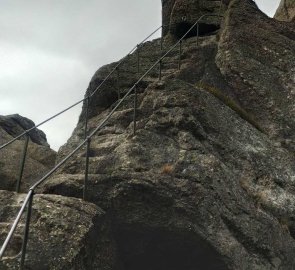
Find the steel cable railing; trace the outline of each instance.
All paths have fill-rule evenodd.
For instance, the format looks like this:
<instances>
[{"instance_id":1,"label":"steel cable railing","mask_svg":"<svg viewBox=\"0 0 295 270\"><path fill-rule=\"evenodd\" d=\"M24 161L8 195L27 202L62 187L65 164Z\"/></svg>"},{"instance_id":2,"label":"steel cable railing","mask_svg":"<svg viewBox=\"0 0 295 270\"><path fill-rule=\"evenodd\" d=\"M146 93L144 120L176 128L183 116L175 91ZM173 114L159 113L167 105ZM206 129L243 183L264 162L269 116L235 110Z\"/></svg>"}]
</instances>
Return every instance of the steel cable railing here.
<instances>
[{"instance_id":1,"label":"steel cable railing","mask_svg":"<svg viewBox=\"0 0 295 270\"><path fill-rule=\"evenodd\" d=\"M29 137L30 132L50 121L70 110L83 102L86 102L86 113L84 130L84 137L85 139L87 134L88 120L88 112L90 100L94 95L99 93L102 89L102 87L108 79L112 76L131 54L138 50L140 46L165 26L161 26L157 28L138 44L129 51L127 55L120 60L116 65L103 80L95 89L93 92L82 99L73 104L52 116L43 121L36 125L28 129L14 138L0 146L0 151L13 143L19 139L25 136L25 140L21 157L19 173L17 180L16 187L16 192L20 192L21 183L23 176L27 154L28 149Z\"/></svg>"},{"instance_id":2,"label":"steel cable railing","mask_svg":"<svg viewBox=\"0 0 295 270\"><path fill-rule=\"evenodd\" d=\"M130 94L134 91L134 102L133 129L134 135L136 131L136 121L137 99L137 91L138 85L157 65L161 65L161 61L173 50L179 45L179 62L181 58L181 45L184 38L197 26L197 41L199 37L199 22L205 17L210 16L223 17L218 14L206 14L201 16L177 42L173 45L153 64L150 67L136 82L125 94L122 98L110 112L107 116L76 148L62 160L58 164L39 180L30 188L28 193L16 218L13 223L11 228L0 250L0 259L2 258L7 247L9 243L13 236L19 222L27 207L26 225L25 223L23 242L21 253L20 268L22 270L24 269L24 265L26 253L26 249L28 240L31 214L32 210L33 200L35 189L39 186L44 182L76 153L86 144L86 152L85 177L83 191L83 199L86 200L86 194L87 190L89 158L90 150L91 138L101 129L102 129L115 112ZM161 73L161 68L159 68L159 73ZM180 69L180 64L178 66ZM161 76L159 74L159 79Z\"/></svg>"},{"instance_id":3,"label":"steel cable railing","mask_svg":"<svg viewBox=\"0 0 295 270\"><path fill-rule=\"evenodd\" d=\"M23 176L27 154L28 149L29 137L30 132L70 110L83 102L86 102L86 111L84 129L84 139L87 135L88 121L88 112L90 103L90 99L96 94L98 94L102 91L102 87L111 76L112 76L131 54L137 51L137 64L136 62L137 70L138 75L139 73L139 65L140 67L139 58L139 50L140 46L156 33L163 28L169 25L163 25L158 27L143 40L138 44L131 49L126 56L121 59L109 73L95 89L93 92L82 99L73 104L59 112L36 125L26 130L22 133L0 146L0 151L13 143L19 139L25 136L25 140L21 157L19 173L17 180L16 187L16 192L19 193L20 191L21 183ZM163 48L163 41L161 38L161 52ZM160 73L160 80L161 78L161 71ZM160 70L162 67L160 64ZM118 96L120 100L120 95L118 95Z\"/></svg>"},{"instance_id":4,"label":"steel cable railing","mask_svg":"<svg viewBox=\"0 0 295 270\"><path fill-rule=\"evenodd\" d=\"M65 109L54 115L34 126L25 131L9 141L0 146L0 150L1 150L20 138L29 133L33 130L39 127L55 118L83 102L88 98L94 95L110 77L124 61L129 56L142 44L146 41L162 28L164 26L161 26L156 29L143 40L129 51L129 53L118 62L118 63L104 79L95 89L91 94L71 105Z\"/></svg>"}]
</instances>

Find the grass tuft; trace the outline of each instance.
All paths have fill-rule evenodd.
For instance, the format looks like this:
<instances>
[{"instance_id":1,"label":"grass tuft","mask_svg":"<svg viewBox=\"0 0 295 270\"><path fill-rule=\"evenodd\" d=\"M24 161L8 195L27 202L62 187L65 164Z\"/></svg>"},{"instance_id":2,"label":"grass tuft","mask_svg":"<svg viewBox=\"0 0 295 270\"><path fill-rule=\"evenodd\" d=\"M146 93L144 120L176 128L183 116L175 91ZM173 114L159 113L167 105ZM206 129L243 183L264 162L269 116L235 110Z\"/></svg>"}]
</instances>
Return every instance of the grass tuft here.
<instances>
[{"instance_id":1,"label":"grass tuft","mask_svg":"<svg viewBox=\"0 0 295 270\"><path fill-rule=\"evenodd\" d=\"M166 164L162 166L161 170L161 174L171 175L174 171L174 166L170 164Z\"/></svg>"}]
</instances>

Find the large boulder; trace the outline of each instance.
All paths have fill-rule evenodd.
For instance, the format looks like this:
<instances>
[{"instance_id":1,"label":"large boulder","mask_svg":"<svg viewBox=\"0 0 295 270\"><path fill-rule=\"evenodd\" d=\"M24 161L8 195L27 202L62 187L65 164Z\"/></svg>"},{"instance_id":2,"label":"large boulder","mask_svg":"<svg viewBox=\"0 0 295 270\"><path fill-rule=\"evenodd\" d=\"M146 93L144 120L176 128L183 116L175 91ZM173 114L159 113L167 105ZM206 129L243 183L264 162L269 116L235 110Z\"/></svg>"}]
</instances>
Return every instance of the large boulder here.
<instances>
[{"instance_id":1,"label":"large boulder","mask_svg":"<svg viewBox=\"0 0 295 270\"><path fill-rule=\"evenodd\" d=\"M28 148L21 187L22 190L27 190L37 179L48 171L54 166L56 157L56 152L50 148L48 142L47 144L46 136L41 130L36 129L31 132L30 131ZM21 163L25 142L25 138L22 137L6 147L0 150L0 189L5 190L15 190L21 167L20 163ZM9 116L0 116L0 145L4 144L35 125L32 120L16 115L11 115Z\"/></svg>"},{"instance_id":2,"label":"large boulder","mask_svg":"<svg viewBox=\"0 0 295 270\"><path fill-rule=\"evenodd\" d=\"M281 0L280 4L276 12L275 17L277 20L284 21L295 21L295 1L293 0Z\"/></svg>"},{"instance_id":3,"label":"large boulder","mask_svg":"<svg viewBox=\"0 0 295 270\"><path fill-rule=\"evenodd\" d=\"M35 125L33 121L25 117L23 117L18 114L12 114L14 115L0 116L0 128L2 128L5 132L13 137L15 137L19 135L25 131L31 128ZM39 129L34 129L28 134L32 142L41 145L50 147L49 146L47 142L46 136L44 132Z\"/></svg>"},{"instance_id":4,"label":"large boulder","mask_svg":"<svg viewBox=\"0 0 295 270\"><path fill-rule=\"evenodd\" d=\"M86 203L78 199L68 198L60 196L48 195L35 195L33 201L33 206L28 245L24 269L45 270L43 269L66 270L75 269L79 270L94 269L98 269L105 270L114 269L114 246L110 237L108 223L107 219L104 212L93 204ZM0 191L0 200L1 204L0 213L0 238L2 243L7 234L10 227L8 226L14 219L20 207L20 203L24 200L26 194L18 194L6 191ZM14 235L13 239L0 262L0 269L5 270L15 270L19 269L19 261L22 244L25 219L22 219Z\"/></svg>"}]
</instances>

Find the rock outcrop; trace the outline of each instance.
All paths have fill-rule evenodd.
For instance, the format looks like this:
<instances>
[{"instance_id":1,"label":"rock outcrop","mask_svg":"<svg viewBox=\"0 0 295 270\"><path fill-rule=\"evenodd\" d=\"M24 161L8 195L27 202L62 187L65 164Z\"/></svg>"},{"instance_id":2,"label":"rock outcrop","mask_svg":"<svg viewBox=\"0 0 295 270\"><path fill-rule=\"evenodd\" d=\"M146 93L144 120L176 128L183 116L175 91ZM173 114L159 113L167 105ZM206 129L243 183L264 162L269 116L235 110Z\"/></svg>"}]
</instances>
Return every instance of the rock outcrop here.
<instances>
[{"instance_id":1,"label":"rock outcrop","mask_svg":"<svg viewBox=\"0 0 295 270\"><path fill-rule=\"evenodd\" d=\"M86 248L84 259L94 265L99 263L101 268L73 263L70 268L63 263L59 269L174 270L203 269L218 270L229 269L290 270L295 264L295 168L294 107L295 83L294 79L295 61L295 29L288 23L277 22L263 14L252 0L233 0L227 4L219 33L198 38L191 36L183 42L180 67L178 47L163 60L162 81L158 80L157 67L138 85L136 134L133 136L133 110L134 94L130 95L91 140L89 164L89 178L86 192L88 203L83 203L95 211L104 211L105 228L92 243L98 251ZM88 134L98 126L118 103L127 91L161 54L159 39L143 44L139 49L141 74L137 73L137 52L125 59L124 64L90 100ZM51 197L62 201L71 196L70 210L82 196L85 174L85 148L78 153L38 190L40 199ZM85 103L78 124L71 137L58 153L58 160L62 159L84 139L84 124L86 109ZM91 94L117 63L113 63L100 68L93 77L85 95ZM46 237L45 245L31 245L28 254L30 259L41 250L48 250ZM105 259L101 261L101 243L95 242L99 239L109 239ZM73 257L64 256L65 252L61 250L59 254L52 254L53 257L62 256L72 263ZM82 215L87 225L93 214ZM174 5L167 6L166 17L171 13ZM165 51L170 44L167 38L164 43ZM93 222L99 231L102 223ZM162 1L164 6L174 1Z\"/></svg>"},{"instance_id":2,"label":"rock outcrop","mask_svg":"<svg viewBox=\"0 0 295 270\"><path fill-rule=\"evenodd\" d=\"M30 185L36 181L38 177L42 176L54 166L56 157L56 152L50 148L48 142L47 144L46 136L41 130L36 129L30 132L29 137L28 151L26 160L21 188L23 191L27 191ZM25 142L25 138L21 138L0 151L0 189L5 190L16 190L16 183L19 176L21 158ZM35 125L32 121L19 115L10 115L8 116L0 116L0 145L2 145Z\"/></svg>"},{"instance_id":3,"label":"rock outcrop","mask_svg":"<svg viewBox=\"0 0 295 270\"><path fill-rule=\"evenodd\" d=\"M80 200L51 195L36 195L34 199L33 214L30 229L30 236L28 244L28 254L26 261L25 269L43 270L46 269L64 270L77 269L81 270L90 269L113 269L115 261L112 241L107 224L104 212L93 204L86 203ZM7 224L11 223L13 218L19 209L19 203L25 199L24 194L17 194L5 191L0 191L0 200L1 204L0 217L0 235L1 243L8 232L8 228ZM19 265L18 259L21 251L24 225L23 220L12 241L0 263L0 270L19 270Z\"/></svg>"},{"instance_id":4,"label":"rock outcrop","mask_svg":"<svg viewBox=\"0 0 295 270\"><path fill-rule=\"evenodd\" d=\"M293 0L281 0L279 7L276 12L275 17L277 20L284 21L291 21L295 22L295 1Z\"/></svg>"},{"instance_id":5,"label":"rock outcrop","mask_svg":"<svg viewBox=\"0 0 295 270\"><path fill-rule=\"evenodd\" d=\"M256 5L247 1L232 1L229 7L220 36L219 47L216 60L219 69L232 89L231 93L231 97L249 113L253 115L268 135L284 147L295 153L295 108L294 104L295 96L295 91L294 87L295 83L295 28L289 24L282 24L270 19L266 16L257 10ZM236 25L233 29L232 25Z\"/></svg>"},{"instance_id":6,"label":"rock outcrop","mask_svg":"<svg viewBox=\"0 0 295 270\"><path fill-rule=\"evenodd\" d=\"M203 35L211 33L219 29L221 19L218 15L223 15L224 11L224 5L221 0L214 1L210 0L202 1L204 0L162 0L162 6L163 36L167 35L168 33L177 38L179 38L187 32L202 15L208 15L200 22L198 31L200 35ZM188 37L195 36L197 35L197 27L188 34Z\"/></svg>"},{"instance_id":7,"label":"rock outcrop","mask_svg":"<svg viewBox=\"0 0 295 270\"><path fill-rule=\"evenodd\" d=\"M25 117L23 117L17 114L13 114L15 115L1 116L0 117L0 128L2 128L5 132L13 137L15 137L19 135L25 131L31 128L35 125L33 121ZM44 132L38 129L33 129L29 134L29 136L32 142L41 145L49 147L49 145L47 142L46 136Z\"/></svg>"}]
</instances>

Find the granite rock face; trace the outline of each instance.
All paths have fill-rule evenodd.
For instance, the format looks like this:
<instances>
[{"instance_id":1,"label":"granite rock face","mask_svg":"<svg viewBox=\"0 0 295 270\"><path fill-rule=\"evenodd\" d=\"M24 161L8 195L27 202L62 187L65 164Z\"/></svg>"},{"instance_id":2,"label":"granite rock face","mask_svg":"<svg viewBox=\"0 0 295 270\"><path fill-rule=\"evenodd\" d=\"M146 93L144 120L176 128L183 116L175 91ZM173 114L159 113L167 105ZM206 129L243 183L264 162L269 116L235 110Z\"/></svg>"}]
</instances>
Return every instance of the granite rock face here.
<instances>
[{"instance_id":1,"label":"granite rock face","mask_svg":"<svg viewBox=\"0 0 295 270\"><path fill-rule=\"evenodd\" d=\"M287 21L291 22L291 21L295 22L295 1L293 0L281 0L279 7L276 12L275 17L278 20L283 21Z\"/></svg>"},{"instance_id":2,"label":"granite rock face","mask_svg":"<svg viewBox=\"0 0 295 270\"><path fill-rule=\"evenodd\" d=\"M56 157L56 152L50 148L48 142L47 144L46 136L41 130L37 129L31 132L28 146L28 150L21 189L24 191L41 176L54 166ZM0 189L5 190L16 190L16 183L19 176L21 158L25 142L24 138L20 138L20 139L11 144L0 151ZM35 125L32 121L19 115L11 115L9 116L0 116L0 145L2 145Z\"/></svg>"},{"instance_id":3,"label":"granite rock face","mask_svg":"<svg viewBox=\"0 0 295 270\"><path fill-rule=\"evenodd\" d=\"M93 204L86 203L81 200L52 195L36 195L33 200L32 221L31 219L30 233L25 264L25 269L43 270L48 269L62 270L69 269L100 269L104 270L109 269L114 269L113 247L112 240L109 236L108 228L104 212ZM8 231L8 225L19 209L19 203L24 200L25 195L4 191L0 191L0 201L2 206L0 210L0 234L1 244ZM23 219L10 245L6 251L5 256L0 262L0 269L5 270L15 270L19 269L19 264L18 260L22 245L24 223Z\"/></svg>"},{"instance_id":4,"label":"granite rock face","mask_svg":"<svg viewBox=\"0 0 295 270\"><path fill-rule=\"evenodd\" d=\"M188 270L192 269L229 270L291 270L295 264L295 219L294 92L294 28L287 23L278 22L265 16L251 0L233 0L227 3L220 31L215 35L206 35L199 38L192 36L183 41L180 63L178 46L164 59L162 69L162 80L158 81L159 71L157 66L137 87L137 101L136 134L133 135L133 115L134 93L130 94L108 121L90 141L89 175L86 197L90 203L82 204L94 209L92 203L104 211L105 229L98 237L93 238L93 246L99 250L84 256L85 260L94 264L101 261L100 269L129 270ZM139 48L140 70L137 74L137 52L127 58L123 65L90 100L88 134L103 121L135 82L161 55L159 39L144 44ZM83 192L85 165L85 149L82 149L36 192L62 200L79 201ZM61 160L84 140L84 122L87 108L84 103L79 122L70 139L59 151L57 159ZM101 67L94 75L87 90L86 96L93 92L116 63ZM104 260L96 260L101 257L99 239L110 239ZM96 269L89 265L73 264L70 269ZM164 51L171 45L166 38L164 45ZM88 222L92 215L87 215L84 222ZM171 2L162 0L163 5ZM32 245L30 258L34 252ZM175 2L168 9L173 9ZM66 203L72 209L72 204Z\"/></svg>"},{"instance_id":5,"label":"granite rock face","mask_svg":"<svg viewBox=\"0 0 295 270\"><path fill-rule=\"evenodd\" d=\"M232 97L248 112L253 115L271 138L275 139L278 143L294 152L295 150L295 108L294 104L295 96L295 29L292 25L279 23L269 18L257 9L255 4L248 1L232 1L228 9L226 17L223 23L216 62L221 72L232 89Z\"/></svg>"},{"instance_id":6,"label":"granite rock face","mask_svg":"<svg viewBox=\"0 0 295 270\"><path fill-rule=\"evenodd\" d=\"M289 269L294 265L295 237L295 215L294 118L294 28L270 19L262 13L252 1L233 0L228 5L220 32L216 35L200 37L198 47L194 36L186 39L183 45L180 70L178 70L178 47L163 62L163 80L158 82L157 68L138 87L137 133L133 137L133 95L128 98L110 120L91 140L88 199L109 213L121 269L174 269ZM89 131L93 130L107 115L136 80L136 52L120 72L121 80L116 77L110 79L101 92L93 97L90 110ZM80 198L84 182L85 150L83 150L38 191ZM159 54L159 39L146 44L140 49L142 74ZM83 138L84 106L79 123L68 143L62 147L58 154L59 160L72 150ZM93 77L87 93L91 93L116 63L101 68ZM117 89L123 90L118 95Z\"/></svg>"}]
</instances>

